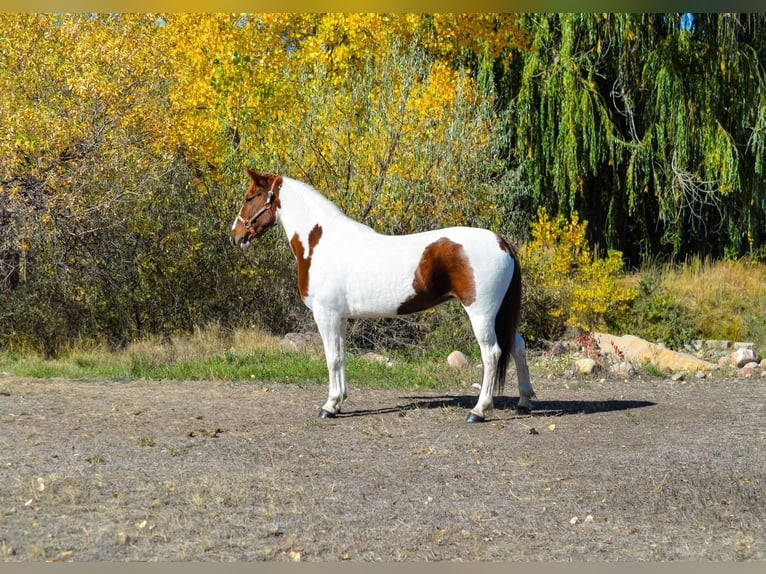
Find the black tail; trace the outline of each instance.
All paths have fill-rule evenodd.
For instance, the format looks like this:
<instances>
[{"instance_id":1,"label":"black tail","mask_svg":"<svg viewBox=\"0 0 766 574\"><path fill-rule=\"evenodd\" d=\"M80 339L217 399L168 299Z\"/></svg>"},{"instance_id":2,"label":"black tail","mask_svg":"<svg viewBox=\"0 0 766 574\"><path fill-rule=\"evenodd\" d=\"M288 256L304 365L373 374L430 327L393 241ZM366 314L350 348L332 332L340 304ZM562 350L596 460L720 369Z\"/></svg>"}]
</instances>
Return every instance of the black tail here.
<instances>
[{"instance_id":1,"label":"black tail","mask_svg":"<svg viewBox=\"0 0 766 574\"><path fill-rule=\"evenodd\" d=\"M509 357L513 351L516 334L520 320L522 285L521 271L517 254L514 249L509 243L502 240L501 244L513 260L514 268L512 278L495 319L495 332L501 351L495 374L494 389L497 394L503 393Z\"/></svg>"}]
</instances>

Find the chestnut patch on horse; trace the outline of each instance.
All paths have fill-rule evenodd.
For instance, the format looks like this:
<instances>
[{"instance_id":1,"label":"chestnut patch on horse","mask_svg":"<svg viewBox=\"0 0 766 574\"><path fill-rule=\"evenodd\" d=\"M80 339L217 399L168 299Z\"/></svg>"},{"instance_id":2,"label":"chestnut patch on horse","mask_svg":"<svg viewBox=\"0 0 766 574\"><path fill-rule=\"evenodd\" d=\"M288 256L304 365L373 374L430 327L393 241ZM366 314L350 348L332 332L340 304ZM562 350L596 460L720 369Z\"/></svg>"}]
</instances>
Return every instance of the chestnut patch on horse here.
<instances>
[{"instance_id":1,"label":"chestnut patch on horse","mask_svg":"<svg viewBox=\"0 0 766 574\"><path fill-rule=\"evenodd\" d=\"M297 233L291 237L290 244L297 261L298 286L301 297L304 299L308 296L309 288L309 270L314 248L318 243L322 235L322 228L317 223L311 230L308 237L308 256L305 256L304 248Z\"/></svg>"},{"instance_id":2,"label":"chestnut patch on horse","mask_svg":"<svg viewBox=\"0 0 766 574\"><path fill-rule=\"evenodd\" d=\"M497 237L500 249L504 251L515 261L518 259L516 251L513 245L511 244L502 237L498 235Z\"/></svg>"},{"instance_id":3,"label":"chestnut patch on horse","mask_svg":"<svg viewBox=\"0 0 766 574\"><path fill-rule=\"evenodd\" d=\"M470 264L461 244L456 243L447 238L442 238L426 246L424 250L414 276L412 285L415 293L399 305L397 314L406 314L426 310L455 296L464 306L469 306L475 301L476 295L473 269Z\"/></svg>"}]
</instances>

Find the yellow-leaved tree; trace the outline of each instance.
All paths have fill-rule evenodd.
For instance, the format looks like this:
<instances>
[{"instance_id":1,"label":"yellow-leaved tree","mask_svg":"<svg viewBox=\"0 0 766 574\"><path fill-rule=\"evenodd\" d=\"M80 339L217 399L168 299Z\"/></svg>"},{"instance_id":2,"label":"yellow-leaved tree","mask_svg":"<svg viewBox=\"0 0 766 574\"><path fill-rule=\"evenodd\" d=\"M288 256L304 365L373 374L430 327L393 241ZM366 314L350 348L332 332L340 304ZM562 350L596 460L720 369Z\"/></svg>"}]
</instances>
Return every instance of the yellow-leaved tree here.
<instances>
[{"instance_id":1,"label":"yellow-leaved tree","mask_svg":"<svg viewBox=\"0 0 766 574\"><path fill-rule=\"evenodd\" d=\"M261 250L249 259L226 247L226 233L242 193L244 165L306 179L353 216L384 232L408 232L439 225L466 224L489 226L508 235L496 206L510 180L500 151L506 117L497 113L491 73L497 55L509 55L525 41L514 17L503 15L324 14L162 14L0 15L0 214L0 280L1 297L0 318L13 317L14 329L1 331L2 343L26 341L53 354L67 337L89 332L119 344L148 333L169 333L215 319L227 325L253 321L278 331L302 320L293 309L300 305L288 296L291 258L278 236L265 239L279 248ZM240 287L266 292L266 304L257 305Z\"/></svg>"}]
</instances>

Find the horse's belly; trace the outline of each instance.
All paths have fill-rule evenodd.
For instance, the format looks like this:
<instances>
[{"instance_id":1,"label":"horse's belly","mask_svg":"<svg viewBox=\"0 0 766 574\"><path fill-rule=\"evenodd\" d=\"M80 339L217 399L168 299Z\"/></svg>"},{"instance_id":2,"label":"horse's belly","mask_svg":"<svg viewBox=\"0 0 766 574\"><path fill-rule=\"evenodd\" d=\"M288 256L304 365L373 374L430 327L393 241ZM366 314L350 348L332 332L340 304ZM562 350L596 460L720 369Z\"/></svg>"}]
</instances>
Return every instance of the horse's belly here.
<instances>
[{"instance_id":1,"label":"horse's belly","mask_svg":"<svg viewBox=\"0 0 766 574\"><path fill-rule=\"evenodd\" d=\"M346 283L346 312L349 317L389 317L398 315L398 309L405 300L413 294L412 280L414 269L399 273L389 270L386 274L374 269L368 269L352 278Z\"/></svg>"}]
</instances>

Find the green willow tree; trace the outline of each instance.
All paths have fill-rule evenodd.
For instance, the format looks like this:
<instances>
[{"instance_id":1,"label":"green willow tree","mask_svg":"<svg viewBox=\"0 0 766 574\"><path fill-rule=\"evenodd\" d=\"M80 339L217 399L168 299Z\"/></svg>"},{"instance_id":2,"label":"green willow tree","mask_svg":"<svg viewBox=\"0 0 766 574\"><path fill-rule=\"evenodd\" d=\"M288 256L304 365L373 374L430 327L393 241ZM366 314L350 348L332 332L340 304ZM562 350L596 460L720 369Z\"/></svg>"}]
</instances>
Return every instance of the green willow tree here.
<instances>
[{"instance_id":1,"label":"green willow tree","mask_svg":"<svg viewBox=\"0 0 766 574\"><path fill-rule=\"evenodd\" d=\"M758 250L766 240L766 194L763 189L766 116L764 15L704 14L534 14L522 18L531 35L531 46L519 70L497 81L515 84L508 101L514 112L513 155L533 196L532 208L539 206L567 215L577 210L589 223L592 241L600 246L620 249L632 260L659 254L682 256L692 253L735 256Z\"/></svg>"}]
</instances>

